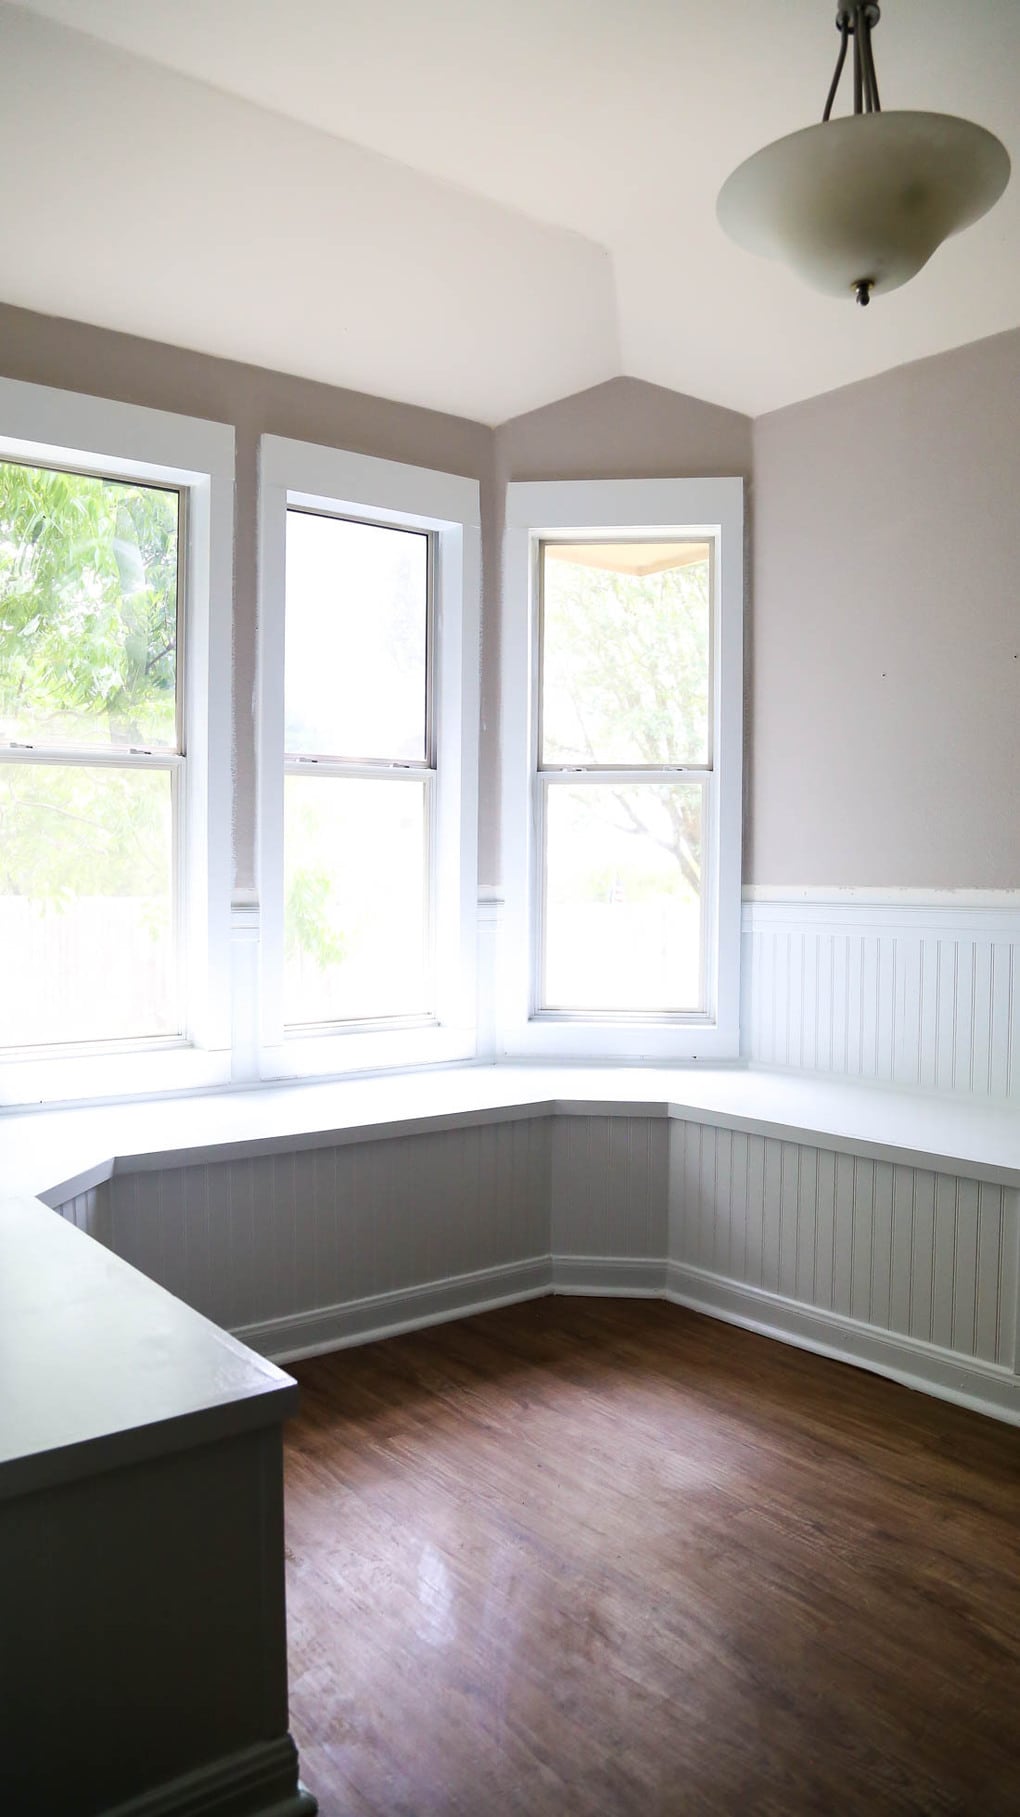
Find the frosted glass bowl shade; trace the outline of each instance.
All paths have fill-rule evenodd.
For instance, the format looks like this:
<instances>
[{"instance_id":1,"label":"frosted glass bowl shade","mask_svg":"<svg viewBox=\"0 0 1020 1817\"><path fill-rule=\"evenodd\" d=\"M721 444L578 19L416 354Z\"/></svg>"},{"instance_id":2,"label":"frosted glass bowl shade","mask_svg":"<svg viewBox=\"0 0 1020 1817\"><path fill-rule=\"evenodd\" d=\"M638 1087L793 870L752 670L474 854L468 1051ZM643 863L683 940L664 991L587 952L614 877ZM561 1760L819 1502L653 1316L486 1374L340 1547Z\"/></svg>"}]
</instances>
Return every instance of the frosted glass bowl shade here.
<instances>
[{"instance_id":1,"label":"frosted glass bowl shade","mask_svg":"<svg viewBox=\"0 0 1020 1817\"><path fill-rule=\"evenodd\" d=\"M828 294L852 297L857 283L870 282L876 295L896 288L916 275L944 239L976 220L998 200L1010 177L1010 160L1002 143L984 128L954 116L918 111L888 111L846 116L796 132L765 147L733 171L719 194L716 213L723 228L745 250L785 260L805 282Z\"/></svg>"}]
</instances>

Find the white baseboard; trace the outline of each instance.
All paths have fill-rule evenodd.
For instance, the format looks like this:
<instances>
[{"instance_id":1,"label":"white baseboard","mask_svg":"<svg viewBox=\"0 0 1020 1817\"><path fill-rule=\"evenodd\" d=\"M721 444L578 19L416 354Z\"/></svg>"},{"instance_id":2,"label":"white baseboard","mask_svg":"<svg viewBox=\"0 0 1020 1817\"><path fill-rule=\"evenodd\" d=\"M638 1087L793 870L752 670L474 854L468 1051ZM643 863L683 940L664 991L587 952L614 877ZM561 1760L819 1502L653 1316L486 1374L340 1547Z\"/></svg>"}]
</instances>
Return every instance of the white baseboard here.
<instances>
[{"instance_id":1,"label":"white baseboard","mask_svg":"<svg viewBox=\"0 0 1020 1817\"><path fill-rule=\"evenodd\" d=\"M262 1322L235 1330L234 1335L262 1355L281 1365L346 1347L370 1342L548 1294L551 1288L550 1257L541 1256L490 1269L448 1277L424 1285L401 1289Z\"/></svg>"},{"instance_id":2,"label":"white baseboard","mask_svg":"<svg viewBox=\"0 0 1020 1817\"><path fill-rule=\"evenodd\" d=\"M1020 1378L1005 1366L976 1361L923 1341L889 1333L876 1327L684 1264L663 1259L557 1255L537 1257L241 1328L233 1334L263 1355L281 1365L551 1294L602 1297L663 1298L707 1315L894 1379L902 1384L1012 1424L1020 1425Z\"/></svg>"},{"instance_id":3,"label":"white baseboard","mask_svg":"<svg viewBox=\"0 0 1020 1817\"><path fill-rule=\"evenodd\" d=\"M1005 1366L974 1361L922 1341L896 1335L832 1312L822 1311L765 1290L742 1284L691 1266L672 1262L667 1264L665 1297L674 1303L810 1351L882 1374L904 1385L1011 1424L1020 1425L1020 1378Z\"/></svg>"},{"instance_id":4,"label":"white baseboard","mask_svg":"<svg viewBox=\"0 0 1020 1817\"><path fill-rule=\"evenodd\" d=\"M222 1758L140 1794L108 1810L105 1817L219 1817L222 1812L228 1817L315 1817L318 1802L297 1780L297 1753L291 1736L285 1735Z\"/></svg>"},{"instance_id":5,"label":"white baseboard","mask_svg":"<svg viewBox=\"0 0 1020 1817\"><path fill-rule=\"evenodd\" d=\"M625 1258L561 1255L551 1257L552 1289L554 1294L584 1296L655 1298L663 1297L666 1283L666 1264L664 1258Z\"/></svg>"}]
</instances>

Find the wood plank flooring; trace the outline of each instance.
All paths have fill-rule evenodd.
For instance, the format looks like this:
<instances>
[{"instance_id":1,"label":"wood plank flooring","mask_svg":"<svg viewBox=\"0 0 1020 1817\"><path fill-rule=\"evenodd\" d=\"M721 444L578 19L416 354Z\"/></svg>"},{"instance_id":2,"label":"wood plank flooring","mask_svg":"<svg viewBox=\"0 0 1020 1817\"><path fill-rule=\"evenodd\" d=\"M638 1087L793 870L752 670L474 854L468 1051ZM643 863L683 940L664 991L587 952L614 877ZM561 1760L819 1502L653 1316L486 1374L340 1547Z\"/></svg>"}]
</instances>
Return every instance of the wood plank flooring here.
<instances>
[{"instance_id":1,"label":"wood plank flooring","mask_svg":"<svg viewBox=\"0 0 1020 1817\"><path fill-rule=\"evenodd\" d=\"M1020 1431L663 1303L546 1299L297 1366L304 1403L287 1441L288 1594L293 1731L324 1817L688 1817L719 1813L1001 1816L1020 1814Z\"/></svg>"}]
</instances>

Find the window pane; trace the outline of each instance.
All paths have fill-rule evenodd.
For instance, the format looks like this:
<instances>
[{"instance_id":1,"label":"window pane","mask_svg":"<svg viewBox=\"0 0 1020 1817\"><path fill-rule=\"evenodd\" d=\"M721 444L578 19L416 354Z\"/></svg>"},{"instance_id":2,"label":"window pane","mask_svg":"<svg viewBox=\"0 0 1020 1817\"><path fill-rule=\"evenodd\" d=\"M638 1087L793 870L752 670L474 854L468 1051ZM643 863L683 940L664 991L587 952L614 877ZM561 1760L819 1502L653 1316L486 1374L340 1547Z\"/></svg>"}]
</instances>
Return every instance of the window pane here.
<instances>
[{"instance_id":1,"label":"window pane","mask_svg":"<svg viewBox=\"0 0 1020 1817\"><path fill-rule=\"evenodd\" d=\"M702 1008L701 919L702 789L698 784L551 784L546 791L545 911L545 1008L570 1010L664 1012Z\"/></svg>"},{"instance_id":2,"label":"window pane","mask_svg":"<svg viewBox=\"0 0 1020 1817\"><path fill-rule=\"evenodd\" d=\"M0 950L4 954L3 988L0 992L0 1047L178 1034L173 931L173 852L171 778L166 771L36 765L0 765Z\"/></svg>"},{"instance_id":3,"label":"window pane","mask_svg":"<svg viewBox=\"0 0 1020 1817\"><path fill-rule=\"evenodd\" d=\"M354 759L425 761L428 594L428 535L290 510L287 519L285 749L292 754L321 754Z\"/></svg>"},{"instance_id":4,"label":"window pane","mask_svg":"<svg viewBox=\"0 0 1020 1817\"><path fill-rule=\"evenodd\" d=\"M288 1025L420 1015L430 1010L426 957L426 784L412 778L383 780L289 775L285 783L285 1021Z\"/></svg>"},{"instance_id":5,"label":"window pane","mask_svg":"<svg viewBox=\"0 0 1020 1817\"><path fill-rule=\"evenodd\" d=\"M0 743L25 743L37 746L131 746L155 749L176 749L177 593L179 495L175 492L0 461Z\"/></svg>"},{"instance_id":6,"label":"window pane","mask_svg":"<svg viewBox=\"0 0 1020 1817\"><path fill-rule=\"evenodd\" d=\"M631 542L615 544L543 544L541 758L542 764L580 763L619 767L707 764L710 655L710 573L708 544Z\"/></svg>"}]
</instances>

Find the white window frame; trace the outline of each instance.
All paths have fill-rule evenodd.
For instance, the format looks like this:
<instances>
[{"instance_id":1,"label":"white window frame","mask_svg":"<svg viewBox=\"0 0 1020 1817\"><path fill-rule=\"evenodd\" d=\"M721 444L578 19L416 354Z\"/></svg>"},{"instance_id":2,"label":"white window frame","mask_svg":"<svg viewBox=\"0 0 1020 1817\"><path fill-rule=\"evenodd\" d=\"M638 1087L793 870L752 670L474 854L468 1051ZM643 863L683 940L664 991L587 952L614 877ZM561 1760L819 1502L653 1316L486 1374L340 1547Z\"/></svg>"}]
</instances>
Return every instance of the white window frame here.
<instances>
[{"instance_id":1,"label":"white window frame","mask_svg":"<svg viewBox=\"0 0 1020 1817\"><path fill-rule=\"evenodd\" d=\"M728 479L513 482L507 490L501 666L503 739L501 836L505 904L498 962L497 1050L507 1058L665 1063L739 1058L740 897L742 786L743 481ZM574 1013L538 1010L536 973L540 924L541 810L544 788L538 764L537 683L541 543L545 540L693 540L710 542L714 575L711 763L703 912L706 953L706 1008L698 1013L660 1015Z\"/></svg>"},{"instance_id":2,"label":"white window frame","mask_svg":"<svg viewBox=\"0 0 1020 1817\"><path fill-rule=\"evenodd\" d=\"M0 1106L145 1094L222 1084L230 1079L231 1009L229 983L230 899L232 880L231 805L231 645L234 493L234 428L228 425L13 380L0 379L0 459L91 471L110 478L177 487L184 495L184 670L182 704L181 815L178 923L184 970L184 1032L180 1037L70 1044L41 1050L9 1050L0 1060Z\"/></svg>"},{"instance_id":3,"label":"white window frame","mask_svg":"<svg viewBox=\"0 0 1020 1817\"><path fill-rule=\"evenodd\" d=\"M285 438L264 436L260 453L260 597L258 667L260 998L259 1072L265 1079L336 1076L369 1070L447 1063L474 1058L476 1038L477 760L479 685L480 502L477 480ZM290 505L433 534L435 648L432 667L436 773L431 912L435 959L435 1019L328 1027L321 1032L285 1031L283 1013L284 921L283 829L284 809L284 703L286 514Z\"/></svg>"}]
</instances>

